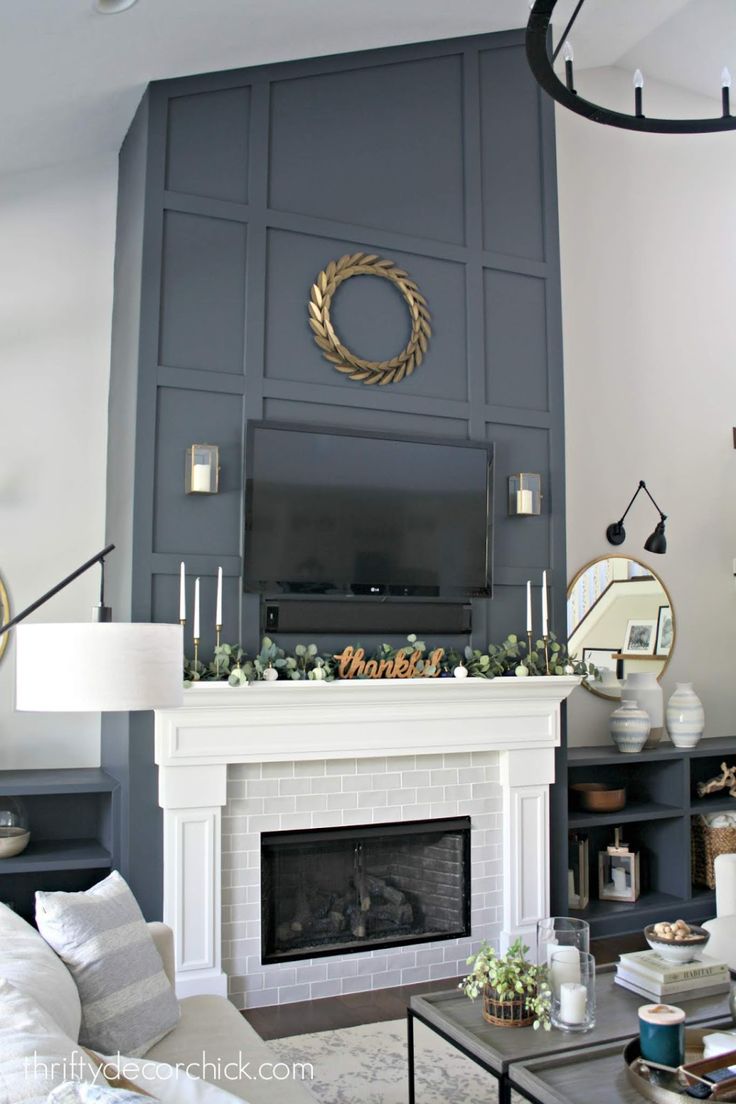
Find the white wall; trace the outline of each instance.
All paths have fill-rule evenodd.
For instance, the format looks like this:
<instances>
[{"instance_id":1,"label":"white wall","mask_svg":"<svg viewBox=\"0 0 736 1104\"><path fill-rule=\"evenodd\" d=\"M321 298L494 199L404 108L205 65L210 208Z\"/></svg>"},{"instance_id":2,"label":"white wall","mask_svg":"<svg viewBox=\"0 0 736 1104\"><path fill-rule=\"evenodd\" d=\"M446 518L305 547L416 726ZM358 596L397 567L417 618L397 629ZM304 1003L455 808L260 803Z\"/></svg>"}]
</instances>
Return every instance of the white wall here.
<instances>
[{"instance_id":1,"label":"white wall","mask_svg":"<svg viewBox=\"0 0 736 1104\"><path fill-rule=\"evenodd\" d=\"M0 178L0 399L2 411L2 451L0 455L0 572L9 591L13 612L18 612L103 546L108 388L117 166L117 157L108 155L89 162ZM99 715L25 714L14 712L14 644L13 637L0 664L0 769L95 765L99 763ZM97 601L98 571L94 571L77 581L33 616L34 620L88 620L90 606ZM64 656L48 656L48 664L64 663Z\"/></svg>"},{"instance_id":2,"label":"white wall","mask_svg":"<svg viewBox=\"0 0 736 1104\"><path fill-rule=\"evenodd\" d=\"M731 438L736 412L736 134L682 136L646 135L600 126L558 108L557 125L566 395L568 566L570 578L585 561L612 550L605 540L605 527L620 516L642 477L668 517L668 552L663 556L649 556L642 547L658 516L641 495L626 521L627 541L618 550L654 565L671 593L677 620L677 645L663 683L666 698L677 680L692 680L706 707L706 736L724 736L736 731L736 584L731 571L736 550L736 456ZM607 721L612 705L580 690L569 703L571 743L607 742ZM714 115L720 104L647 83L645 110L652 114ZM616 69L581 75L580 91L590 98L631 110L631 76Z\"/></svg>"}]
</instances>

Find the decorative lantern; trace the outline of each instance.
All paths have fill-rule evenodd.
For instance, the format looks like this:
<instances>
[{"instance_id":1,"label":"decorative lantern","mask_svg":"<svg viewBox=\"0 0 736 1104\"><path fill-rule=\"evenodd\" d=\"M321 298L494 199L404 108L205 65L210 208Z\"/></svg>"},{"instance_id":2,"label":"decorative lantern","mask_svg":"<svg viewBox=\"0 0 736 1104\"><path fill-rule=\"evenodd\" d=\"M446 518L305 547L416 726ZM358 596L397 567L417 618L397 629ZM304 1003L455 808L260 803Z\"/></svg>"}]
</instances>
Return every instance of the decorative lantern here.
<instances>
[{"instance_id":1,"label":"decorative lantern","mask_svg":"<svg viewBox=\"0 0 736 1104\"><path fill-rule=\"evenodd\" d=\"M218 446L207 444L193 444L186 451L185 490L187 494L216 494L219 490L219 450Z\"/></svg>"},{"instance_id":2,"label":"decorative lantern","mask_svg":"<svg viewBox=\"0 0 736 1104\"><path fill-rule=\"evenodd\" d=\"M615 843L609 846L605 852L599 852L599 899L634 903L640 895L640 854L630 851L628 845L621 841L621 828L615 828Z\"/></svg>"},{"instance_id":3,"label":"decorative lantern","mask_svg":"<svg viewBox=\"0 0 736 1104\"><path fill-rule=\"evenodd\" d=\"M534 473L519 473L508 476L508 516L534 516L541 514L541 475Z\"/></svg>"}]
</instances>

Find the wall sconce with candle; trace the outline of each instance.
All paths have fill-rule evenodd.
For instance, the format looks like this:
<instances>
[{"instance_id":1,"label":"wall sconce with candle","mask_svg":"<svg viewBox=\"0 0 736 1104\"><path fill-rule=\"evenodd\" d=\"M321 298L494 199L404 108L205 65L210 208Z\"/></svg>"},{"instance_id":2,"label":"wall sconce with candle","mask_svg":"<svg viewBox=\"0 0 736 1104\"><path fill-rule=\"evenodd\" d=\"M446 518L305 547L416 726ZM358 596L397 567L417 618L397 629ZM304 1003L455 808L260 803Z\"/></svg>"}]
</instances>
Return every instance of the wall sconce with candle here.
<instances>
[{"instance_id":1,"label":"wall sconce with candle","mask_svg":"<svg viewBox=\"0 0 736 1104\"><path fill-rule=\"evenodd\" d=\"M193 444L186 451L185 482L185 494L216 494L219 490L219 478L220 470L218 446L207 444Z\"/></svg>"},{"instance_id":2,"label":"wall sconce with candle","mask_svg":"<svg viewBox=\"0 0 736 1104\"><path fill-rule=\"evenodd\" d=\"M508 477L508 516L535 516L541 514L541 475L534 473L516 473Z\"/></svg>"}]
</instances>

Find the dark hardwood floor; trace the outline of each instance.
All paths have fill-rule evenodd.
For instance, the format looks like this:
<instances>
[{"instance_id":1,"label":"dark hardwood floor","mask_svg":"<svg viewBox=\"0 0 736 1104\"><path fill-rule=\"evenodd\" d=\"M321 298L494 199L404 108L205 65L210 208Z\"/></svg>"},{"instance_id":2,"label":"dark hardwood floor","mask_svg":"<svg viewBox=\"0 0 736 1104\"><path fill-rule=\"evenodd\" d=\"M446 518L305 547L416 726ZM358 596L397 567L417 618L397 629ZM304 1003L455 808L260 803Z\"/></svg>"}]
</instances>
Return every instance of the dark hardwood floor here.
<instances>
[{"instance_id":1,"label":"dark hardwood floor","mask_svg":"<svg viewBox=\"0 0 736 1104\"><path fill-rule=\"evenodd\" d=\"M428 982L407 986L243 1011L244 1016L264 1040L337 1029L403 1018L411 995L456 987L460 978ZM599 965L617 961L618 954L647 948L641 933L624 936L593 941L590 949Z\"/></svg>"}]
</instances>

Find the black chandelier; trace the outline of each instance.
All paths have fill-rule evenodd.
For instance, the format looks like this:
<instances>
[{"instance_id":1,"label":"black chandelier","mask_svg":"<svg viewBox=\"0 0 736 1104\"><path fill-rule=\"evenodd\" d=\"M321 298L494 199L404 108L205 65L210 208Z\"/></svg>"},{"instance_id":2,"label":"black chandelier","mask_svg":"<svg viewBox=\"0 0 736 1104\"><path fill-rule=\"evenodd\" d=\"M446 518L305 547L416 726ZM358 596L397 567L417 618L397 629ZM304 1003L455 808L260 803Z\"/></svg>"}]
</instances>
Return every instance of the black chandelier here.
<instances>
[{"instance_id":1,"label":"black chandelier","mask_svg":"<svg viewBox=\"0 0 736 1104\"><path fill-rule=\"evenodd\" d=\"M579 0L568 23L559 39L556 48L552 44L550 26L553 12L559 0L534 0L526 32L526 51L530 67L537 81L553 99L570 110L599 123L635 131L665 133L704 133L736 129L736 116L732 116L730 110L730 73L724 68L721 75L722 116L699 119L668 119L647 117L644 111L643 76L638 69L634 76L634 110L632 114L615 111L586 100L574 88L573 53L568 36L586 0ZM554 69L554 62L564 48L565 81L560 80Z\"/></svg>"}]
</instances>

